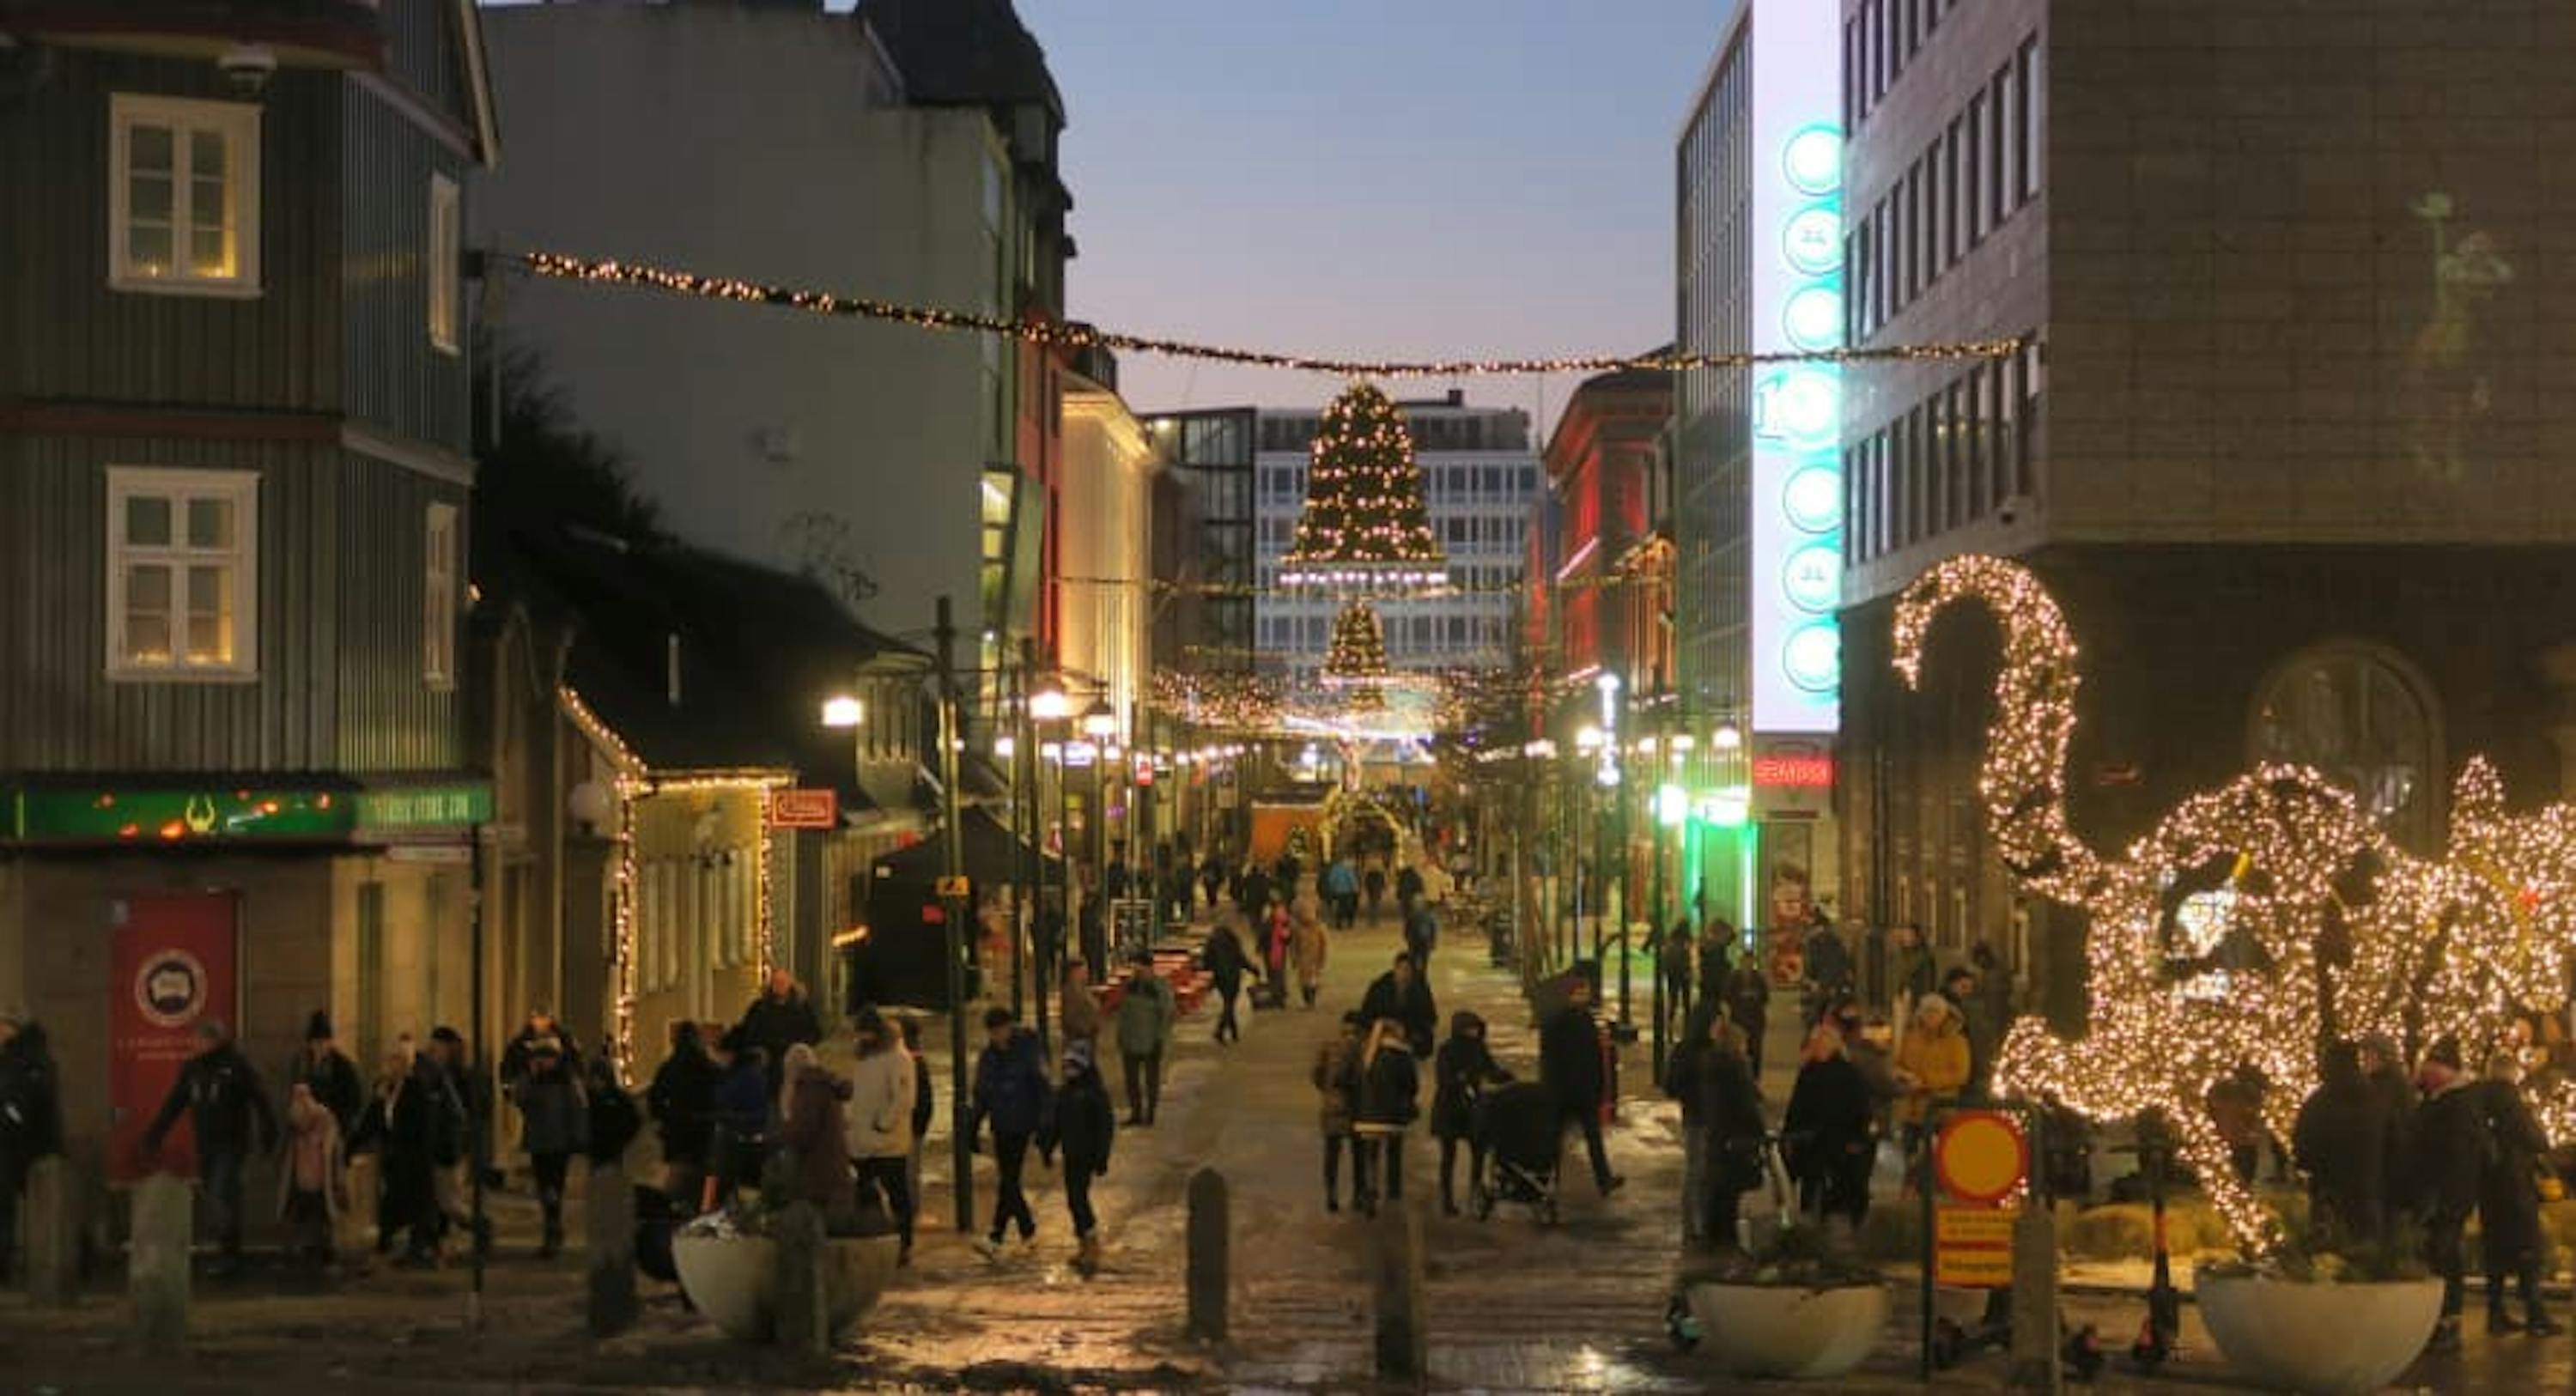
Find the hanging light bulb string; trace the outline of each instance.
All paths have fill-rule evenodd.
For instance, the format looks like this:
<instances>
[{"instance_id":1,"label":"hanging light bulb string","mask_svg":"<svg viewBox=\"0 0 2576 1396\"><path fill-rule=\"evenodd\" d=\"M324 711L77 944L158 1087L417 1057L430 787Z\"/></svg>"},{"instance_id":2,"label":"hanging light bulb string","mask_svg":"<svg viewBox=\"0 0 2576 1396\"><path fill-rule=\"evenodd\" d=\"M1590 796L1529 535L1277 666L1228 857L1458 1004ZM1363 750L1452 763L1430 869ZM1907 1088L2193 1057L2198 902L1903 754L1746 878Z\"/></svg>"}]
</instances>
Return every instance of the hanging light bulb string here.
<instances>
[{"instance_id":1,"label":"hanging light bulb string","mask_svg":"<svg viewBox=\"0 0 2576 1396\"><path fill-rule=\"evenodd\" d=\"M1739 353L1674 353L1440 360L1366 360L1228 346L1105 330L1085 322L1040 318L1022 319L758 282L627 261L585 258L557 252L527 251L505 255L504 260L536 276L908 325L930 330L998 333L1043 346L1077 349L1096 346L1122 352L1366 378L1426 378L1742 368L1789 363L1864 364L2006 359L2022 351L2025 337L1850 348Z\"/></svg>"}]
</instances>

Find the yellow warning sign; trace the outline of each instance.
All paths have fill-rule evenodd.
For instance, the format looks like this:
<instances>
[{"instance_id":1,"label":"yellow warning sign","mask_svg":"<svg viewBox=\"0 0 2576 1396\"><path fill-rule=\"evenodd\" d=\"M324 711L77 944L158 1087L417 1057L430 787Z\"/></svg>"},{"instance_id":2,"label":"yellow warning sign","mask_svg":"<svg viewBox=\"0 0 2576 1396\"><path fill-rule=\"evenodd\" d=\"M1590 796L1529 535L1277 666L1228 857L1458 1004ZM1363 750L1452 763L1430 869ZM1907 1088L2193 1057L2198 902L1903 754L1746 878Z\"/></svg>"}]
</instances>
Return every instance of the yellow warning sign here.
<instances>
[{"instance_id":1,"label":"yellow warning sign","mask_svg":"<svg viewBox=\"0 0 2576 1396\"><path fill-rule=\"evenodd\" d=\"M2012 1284L2012 1233L2018 1210L1983 1207L1942 1205L1935 1211L1934 1283L1943 1287L2004 1288Z\"/></svg>"},{"instance_id":2,"label":"yellow warning sign","mask_svg":"<svg viewBox=\"0 0 2576 1396\"><path fill-rule=\"evenodd\" d=\"M943 898L963 898L970 895L969 878L962 876L943 876L937 879L936 893Z\"/></svg>"},{"instance_id":3,"label":"yellow warning sign","mask_svg":"<svg viewBox=\"0 0 2576 1396\"><path fill-rule=\"evenodd\" d=\"M1933 1148L1936 1175L1944 1191L1959 1201L1991 1204L2007 1198L2024 1183L2029 1171L2029 1144L2018 1123L2009 1116L1995 1111L1960 1111L1948 1117L1937 1131Z\"/></svg>"}]
</instances>

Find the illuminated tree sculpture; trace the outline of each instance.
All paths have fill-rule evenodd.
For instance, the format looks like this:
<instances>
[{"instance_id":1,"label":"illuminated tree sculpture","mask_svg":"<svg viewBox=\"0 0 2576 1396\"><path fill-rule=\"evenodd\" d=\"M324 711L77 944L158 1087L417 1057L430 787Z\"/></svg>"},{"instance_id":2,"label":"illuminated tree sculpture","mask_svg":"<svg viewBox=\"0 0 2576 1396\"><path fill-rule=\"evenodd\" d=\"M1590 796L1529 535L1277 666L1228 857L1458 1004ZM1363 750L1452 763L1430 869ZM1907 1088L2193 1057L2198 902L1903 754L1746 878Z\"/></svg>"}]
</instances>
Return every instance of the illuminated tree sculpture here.
<instances>
[{"instance_id":1,"label":"illuminated tree sculpture","mask_svg":"<svg viewBox=\"0 0 2576 1396\"><path fill-rule=\"evenodd\" d=\"M1429 524L1411 434L1384 393L1362 382L1347 389L1326 407L1312 450L1307 495L1289 547L1280 562L1279 584L1352 593L1417 594L1447 586L1446 557Z\"/></svg>"},{"instance_id":2,"label":"illuminated tree sculpture","mask_svg":"<svg viewBox=\"0 0 2576 1396\"><path fill-rule=\"evenodd\" d=\"M1996 715L1978 786L2003 862L2033 890L2089 914L2086 977L2093 1014L2085 1037L2063 1041L2034 1018L2013 1023L1998 1058L1998 1089L2052 1099L2095 1119L2159 1112L2243 1250L2259 1253L2275 1240L2271 1218L2237 1180L2211 1105L2228 1090L2259 1081L2264 1125L2284 1139L2316 1078L2321 1038L2385 1030L2415 1050L2439 1037L2455 1038L2471 1063L2511 1041L2521 1014L2564 1007L2576 934L2576 812L2559 805L2529 816L2507 816L2494 770L2476 760L2462 773L2445 860L2418 860L2394 846L2354 798L2309 767L2265 765L2185 801L2116 860L2094 853L2071 830L2064 781L2077 687L2076 648L2057 604L2022 566L1973 555L1940 563L1905 592L1895 619L1895 667L1915 684L1932 621L1954 602L1979 602L2001 621L2005 641ZM2557 1089L2535 1103L2557 1138L2576 1128L2576 1089Z\"/></svg>"},{"instance_id":3,"label":"illuminated tree sculpture","mask_svg":"<svg viewBox=\"0 0 2576 1396\"><path fill-rule=\"evenodd\" d=\"M1339 684L1376 684L1386 680L1389 669L1382 624L1375 608L1364 600L1346 603L1335 617L1323 671L1325 682Z\"/></svg>"}]
</instances>

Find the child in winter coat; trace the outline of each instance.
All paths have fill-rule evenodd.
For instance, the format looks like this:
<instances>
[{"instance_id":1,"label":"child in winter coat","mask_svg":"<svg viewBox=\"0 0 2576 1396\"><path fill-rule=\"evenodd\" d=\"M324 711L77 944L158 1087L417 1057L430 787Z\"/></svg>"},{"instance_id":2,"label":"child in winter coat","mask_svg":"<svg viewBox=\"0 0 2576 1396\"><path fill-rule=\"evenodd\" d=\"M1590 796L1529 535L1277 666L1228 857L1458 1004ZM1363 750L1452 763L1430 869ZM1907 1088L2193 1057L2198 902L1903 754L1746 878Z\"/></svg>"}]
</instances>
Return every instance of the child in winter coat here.
<instances>
[{"instance_id":1,"label":"child in winter coat","mask_svg":"<svg viewBox=\"0 0 2576 1396\"><path fill-rule=\"evenodd\" d=\"M1487 1085L1510 1082L1514 1077L1496 1063L1486 1043L1486 1024L1479 1015L1463 1011L1453 1014L1449 1036L1435 1054L1435 1094L1431 1115L1431 1131L1439 1143L1439 1172L1442 1213L1457 1216L1453 1185L1454 1162L1460 1142L1469 1142L1471 1191L1483 1176L1484 1149L1472 1139L1475 1108Z\"/></svg>"},{"instance_id":2,"label":"child in winter coat","mask_svg":"<svg viewBox=\"0 0 2576 1396\"><path fill-rule=\"evenodd\" d=\"M287 1159L280 1178L280 1215L295 1228L297 1255L318 1269L329 1264L333 1255L334 1224L346 1202L343 1146L336 1115L316 1098L307 1081L293 1084L287 1112Z\"/></svg>"},{"instance_id":3,"label":"child in winter coat","mask_svg":"<svg viewBox=\"0 0 2576 1396\"><path fill-rule=\"evenodd\" d=\"M1063 1055L1063 1083L1039 1142L1041 1157L1061 1149L1061 1173L1067 1208L1078 1242L1076 1266L1086 1277L1098 1267L1100 1256L1096 1214L1089 1198L1092 1179L1106 1174L1115 1133L1115 1110L1094 1062L1094 1049L1089 1042L1068 1043Z\"/></svg>"}]
</instances>

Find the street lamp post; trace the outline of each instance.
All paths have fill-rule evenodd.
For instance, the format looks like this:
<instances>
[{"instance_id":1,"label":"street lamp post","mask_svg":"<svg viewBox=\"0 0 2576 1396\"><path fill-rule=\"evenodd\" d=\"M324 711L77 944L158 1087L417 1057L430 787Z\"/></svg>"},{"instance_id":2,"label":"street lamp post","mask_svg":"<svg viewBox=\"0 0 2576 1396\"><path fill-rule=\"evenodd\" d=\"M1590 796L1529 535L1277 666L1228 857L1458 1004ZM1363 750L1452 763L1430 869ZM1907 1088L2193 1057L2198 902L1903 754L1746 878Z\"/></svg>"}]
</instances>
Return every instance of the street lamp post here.
<instances>
[{"instance_id":1,"label":"street lamp post","mask_svg":"<svg viewBox=\"0 0 2576 1396\"><path fill-rule=\"evenodd\" d=\"M1051 747L1058 766L1059 804L1063 798L1062 745L1040 743L1046 725L1063 721L1069 712L1069 701L1060 683L1051 677L1036 687L1025 706L1031 738L1031 800L1032 858L1040 861L1040 903L1043 899L1042 833L1042 759ZM1047 986L1049 966L1055 952L1051 944L1036 944L1035 963L1031 978L1042 1051L1049 1046ZM1060 905L1070 904L1071 864L1060 848ZM1031 925L1033 934L1047 913L1042 906L1033 910ZM1034 642L1030 642L1026 657L1034 669ZM1054 938L1060 941L1064 932L1059 927Z\"/></svg>"}]
</instances>

